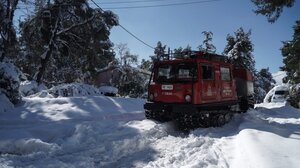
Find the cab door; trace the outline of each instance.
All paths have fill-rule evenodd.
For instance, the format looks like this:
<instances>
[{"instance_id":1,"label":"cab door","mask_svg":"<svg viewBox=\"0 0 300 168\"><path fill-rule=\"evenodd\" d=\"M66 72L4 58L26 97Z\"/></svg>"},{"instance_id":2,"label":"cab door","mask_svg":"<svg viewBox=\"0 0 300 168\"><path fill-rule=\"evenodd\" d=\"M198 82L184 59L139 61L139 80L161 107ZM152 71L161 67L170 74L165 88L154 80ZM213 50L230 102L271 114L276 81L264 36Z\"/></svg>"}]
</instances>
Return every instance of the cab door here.
<instances>
[{"instance_id":1,"label":"cab door","mask_svg":"<svg viewBox=\"0 0 300 168\"><path fill-rule=\"evenodd\" d=\"M201 86L200 90L201 100L202 103L209 103L217 101L218 93L217 85L215 76L215 69L212 64L204 63L206 64L200 64L200 68L201 80Z\"/></svg>"},{"instance_id":2,"label":"cab door","mask_svg":"<svg viewBox=\"0 0 300 168\"><path fill-rule=\"evenodd\" d=\"M220 91L221 99L223 100L232 99L234 95L234 88L233 84L234 84L232 79L231 70L229 66L221 65L220 68L220 86L221 90Z\"/></svg>"}]
</instances>

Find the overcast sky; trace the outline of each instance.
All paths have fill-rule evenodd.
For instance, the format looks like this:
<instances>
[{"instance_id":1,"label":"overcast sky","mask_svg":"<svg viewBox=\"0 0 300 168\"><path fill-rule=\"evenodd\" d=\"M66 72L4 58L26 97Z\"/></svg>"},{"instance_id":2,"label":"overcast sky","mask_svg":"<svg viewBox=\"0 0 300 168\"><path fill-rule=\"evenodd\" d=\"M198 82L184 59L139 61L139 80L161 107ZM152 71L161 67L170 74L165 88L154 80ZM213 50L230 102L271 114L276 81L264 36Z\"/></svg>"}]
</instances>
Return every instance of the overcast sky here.
<instances>
[{"instance_id":1,"label":"overcast sky","mask_svg":"<svg viewBox=\"0 0 300 168\"><path fill-rule=\"evenodd\" d=\"M259 71L262 68L269 67L271 72L277 72L282 65L282 58L280 50L282 46L282 41L291 40L293 33L292 27L297 19L300 19L300 4L298 0L292 8L285 8L278 21L272 24L267 21L266 17L260 15L256 15L253 11L255 7L250 0L222 0L195 4L163 7L128 9L111 9L119 16L120 24L151 46L156 46L157 42L160 41L172 49L189 45L194 49L201 44L204 38L202 31L213 31L213 43L217 49L217 53L222 53L226 44L226 38L227 34L233 34L239 27L243 27L245 31L252 30L251 40L254 45L254 50L253 54L256 61L256 67ZM135 39L119 27L114 27L111 32L111 41L116 44L121 43L127 43L131 53L139 55L139 59L149 59L149 55L153 55L153 50ZM104 4L107 2L120 2L121 0L110 1L108 0L94 0L103 8L126 7L155 5L176 3L181 2L194 2L200 0L150 0L153 2ZM121 2L135 1L133 0L125 0Z\"/></svg>"}]
</instances>

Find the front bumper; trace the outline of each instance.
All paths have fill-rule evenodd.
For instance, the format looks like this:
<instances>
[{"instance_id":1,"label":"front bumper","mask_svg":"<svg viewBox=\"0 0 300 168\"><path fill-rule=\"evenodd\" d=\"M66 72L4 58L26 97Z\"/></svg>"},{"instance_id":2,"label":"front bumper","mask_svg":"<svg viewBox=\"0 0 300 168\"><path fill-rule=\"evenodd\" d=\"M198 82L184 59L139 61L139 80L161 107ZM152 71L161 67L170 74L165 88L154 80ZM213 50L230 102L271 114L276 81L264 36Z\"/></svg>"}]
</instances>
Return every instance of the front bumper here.
<instances>
[{"instance_id":1,"label":"front bumper","mask_svg":"<svg viewBox=\"0 0 300 168\"><path fill-rule=\"evenodd\" d=\"M184 112L185 113L189 112L192 113L197 112L197 108L192 104L186 104L170 103L166 103L152 102L148 102L144 104L144 108L145 110L149 110L151 111L163 113L169 115L176 115Z\"/></svg>"}]
</instances>

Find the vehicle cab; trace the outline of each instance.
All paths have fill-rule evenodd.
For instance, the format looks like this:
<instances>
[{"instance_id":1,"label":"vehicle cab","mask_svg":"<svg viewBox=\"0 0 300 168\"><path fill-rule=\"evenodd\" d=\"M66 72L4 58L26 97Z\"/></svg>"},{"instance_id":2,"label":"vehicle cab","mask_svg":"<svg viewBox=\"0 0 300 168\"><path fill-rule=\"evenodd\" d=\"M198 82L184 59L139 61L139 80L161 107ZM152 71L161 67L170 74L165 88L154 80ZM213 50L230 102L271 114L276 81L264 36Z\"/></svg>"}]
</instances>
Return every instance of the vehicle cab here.
<instances>
[{"instance_id":1,"label":"vehicle cab","mask_svg":"<svg viewBox=\"0 0 300 168\"><path fill-rule=\"evenodd\" d=\"M151 77L148 90L148 101L145 105L145 110L156 116L158 115L171 116L176 116L185 111L199 112L199 110L216 109L226 108L237 103L238 101L235 82L233 75L233 66L227 61L226 57L202 52L196 52L188 58L158 61L154 63L153 71Z\"/></svg>"}]
</instances>

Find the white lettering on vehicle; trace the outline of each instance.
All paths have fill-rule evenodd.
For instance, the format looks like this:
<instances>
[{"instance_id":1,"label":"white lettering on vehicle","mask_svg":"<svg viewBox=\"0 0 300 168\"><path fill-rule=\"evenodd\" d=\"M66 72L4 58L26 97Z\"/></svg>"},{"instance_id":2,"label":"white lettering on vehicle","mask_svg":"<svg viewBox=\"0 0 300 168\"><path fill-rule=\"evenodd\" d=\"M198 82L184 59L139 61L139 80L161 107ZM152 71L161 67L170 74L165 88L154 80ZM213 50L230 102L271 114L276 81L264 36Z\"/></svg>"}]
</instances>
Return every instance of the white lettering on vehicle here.
<instances>
[{"instance_id":1,"label":"white lettering on vehicle","mask_svg":"<svg viewBox=\"0 0 300 168\"><path fill-rule=\"evenodd\" d=\"M164 90L173 90L173 85L161 85L161 89Z\"/></svg>"},{"instance_id":2,"label":"white lettering on vehicle","mask_svg":"<svg viewBox=\"0 0 300 168\"><path fill-rule=\"evenodd\" d=\"M173 93L171 92L162 92L162 95L173 95Z\"/></svg>"},{"instance_id":3,"label":"white lettering on vehicle","mask_svg":"<svg viewBox=\"0 0 300 168\"><path fill-rule=\"evenodd\" d=\"M211 86L209 85L207 88L207 93L206 91L207 95L208 96L212 96L213 95Z\"/></svg>"}]
</instances>

